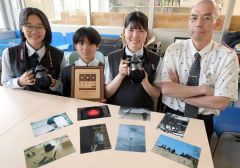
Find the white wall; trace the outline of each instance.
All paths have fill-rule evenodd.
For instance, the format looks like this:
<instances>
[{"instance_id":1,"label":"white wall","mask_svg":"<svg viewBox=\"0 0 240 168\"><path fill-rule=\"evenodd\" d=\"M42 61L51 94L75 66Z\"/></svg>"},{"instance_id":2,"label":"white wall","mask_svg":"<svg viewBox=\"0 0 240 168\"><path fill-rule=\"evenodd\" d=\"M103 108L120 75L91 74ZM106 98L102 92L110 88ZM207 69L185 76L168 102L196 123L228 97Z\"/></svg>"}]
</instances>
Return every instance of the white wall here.
<instances>
[{"instance_id":1,"label":"white wall","mask_svg":"<svg viewBox=\"0 0 240 168\"><path fill-rule=\"evenodd\" d=\"M153 30L156 37L156 40L161 42L162 50L165 51L165 50L170 44L174 42L174 37L190 37L188 31L188 30L171 29L161 29L157 28ZM221 39L221 32L215 32L213 36L213 40L219 43L220 43Z\"/></svg>"}]
</instances>

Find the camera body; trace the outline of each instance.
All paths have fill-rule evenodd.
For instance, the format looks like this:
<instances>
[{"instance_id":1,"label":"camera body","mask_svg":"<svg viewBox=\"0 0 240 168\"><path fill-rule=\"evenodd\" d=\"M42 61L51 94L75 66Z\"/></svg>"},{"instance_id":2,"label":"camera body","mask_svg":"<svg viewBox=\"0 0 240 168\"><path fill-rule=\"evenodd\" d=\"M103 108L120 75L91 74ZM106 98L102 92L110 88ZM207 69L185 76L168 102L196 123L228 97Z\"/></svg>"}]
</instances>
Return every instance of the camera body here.
<instances>
[{"instance_id":1,"label":"camera body","mask_svg":"<svg viewBox=\"0 0 240 168\"><path fill-rule=\"evenodd\" d=\"M127 59L129 62L128 67L129 65L130 73L129 75L130 77L134 84L135 83L141 83L144 78L145 78L145 74L143 66L143 62L138 56L134 55L135 56L129 57Z\"/></svg>"},{"instance_id":2,"label":"camera body","mask_svg":"<svg viewBox=\"0 0 240 168\"><path fill-rule=\"evenodd\" d=\"M33 72L35 75L35 81L36 79L35 86L41 91L48 91L51 84L51 79L48 75L47 70L46 68L40 65L37 65L34 71Z\"/></svg>"}]
</instances>

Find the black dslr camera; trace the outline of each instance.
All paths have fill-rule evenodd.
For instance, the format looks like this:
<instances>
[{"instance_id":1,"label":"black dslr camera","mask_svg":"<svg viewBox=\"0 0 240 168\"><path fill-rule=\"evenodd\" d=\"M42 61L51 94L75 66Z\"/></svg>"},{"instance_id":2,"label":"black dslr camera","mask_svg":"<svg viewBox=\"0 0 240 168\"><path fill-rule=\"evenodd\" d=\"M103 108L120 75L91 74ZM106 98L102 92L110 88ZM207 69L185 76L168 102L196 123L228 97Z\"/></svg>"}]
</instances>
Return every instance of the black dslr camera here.
<instances>
[{"instance_id":1,"label":"black dslr camera","mask_svg":"<svg viewBox=\"0 0 240 168\"><path fill-rule=\"evenodd\" d=\"M143 63L141 59L135 55L126 59L129 61L128 67L129 65L130 69L130 73L129 75L131 79L133 82L134 83L138 83L142 82L142 81L145 77L145 71L144 73Z\"/></svg>"},{"instance_id":2,"label":"black dslr camera","mask_svg":"<svg viewBox=\"0 0 240 168\"><path fill-rule=\"evenodd\" d=\"M51 84L51 79L48 75L47 70L46 68L40 65L37 65L34 71L35 77L36 83L35 81L35 86L41 91L48 91Z\"/></svg>"}]
</instances>

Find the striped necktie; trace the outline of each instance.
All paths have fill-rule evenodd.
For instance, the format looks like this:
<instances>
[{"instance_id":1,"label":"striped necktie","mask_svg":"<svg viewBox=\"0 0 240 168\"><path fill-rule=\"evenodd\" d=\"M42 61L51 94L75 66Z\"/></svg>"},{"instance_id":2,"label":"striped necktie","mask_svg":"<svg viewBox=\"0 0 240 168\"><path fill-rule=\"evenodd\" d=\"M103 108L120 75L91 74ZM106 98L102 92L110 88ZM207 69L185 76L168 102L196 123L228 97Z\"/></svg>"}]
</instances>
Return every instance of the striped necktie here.
<instances>
[{"instance_id":1,"label":"striped necktie","mask_svg":"<svg viewBox=\"0 0 240 168\"><path fill-rule=\"evenodd\" d=\"M200 70L200 64L201 56L198 52L194 55L195 59L195 60L192 65L190 70L188 79L187 84L189 86L198 86L199 82ZM198 107L191 105L186 103L185 106L184 116L192 118L197 118L198 112Z\"/></svg>"},{"instance_id":2,"label":"striped necktie","mask_svg":"<svg viewBox=\"0 0 240 168\"><path fill-rule=\"evenodd\" d=\"M33 61L34 65L34 67L35 67L40 64L39 59L38 61L39 56L37 52L35 52L32 56Z\"/></svg>"}]
</instances>

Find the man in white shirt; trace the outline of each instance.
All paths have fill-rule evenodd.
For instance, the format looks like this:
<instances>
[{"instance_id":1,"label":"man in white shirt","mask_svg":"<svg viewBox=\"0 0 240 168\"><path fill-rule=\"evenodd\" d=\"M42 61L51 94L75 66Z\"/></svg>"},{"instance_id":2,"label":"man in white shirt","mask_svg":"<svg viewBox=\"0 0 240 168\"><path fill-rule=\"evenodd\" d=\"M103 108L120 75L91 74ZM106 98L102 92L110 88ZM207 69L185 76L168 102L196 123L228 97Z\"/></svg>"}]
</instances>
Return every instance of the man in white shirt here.
<instances>
[{"instance_id":1,"label":"man in white shirt","mask_svg":"<svg viewBox=\"0 0 240 168\"><path fill-rule=\"evenodd\" d=\"M201 0L192 8L188 24L191 37L191 39L171 44L166 51L163 62L163 67L160 78L162 83L161 87L163 96L163 103L166 105L165 112L171 112L179 115L186 116L184 113L186 104L194 106L198 108L198 114L196 118L204 120L209 141L213 132L213 115L216 115L228 105L229 101L237 100L238 96L238 60L235 52L220 44L213 42L212 39L213 30L220 24L220 20L218 17L218 7L212 0ZM200 70L198 86L187 86L190 69L194 61L194 56L197 52L201 55L200 64ZM179 84L170 80L177 77Z\"/></svg>"}]
</instances>

